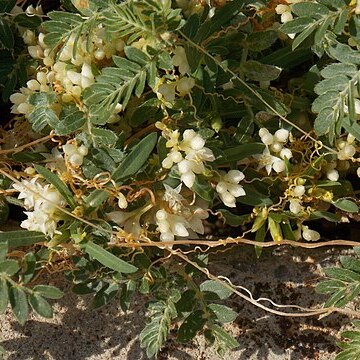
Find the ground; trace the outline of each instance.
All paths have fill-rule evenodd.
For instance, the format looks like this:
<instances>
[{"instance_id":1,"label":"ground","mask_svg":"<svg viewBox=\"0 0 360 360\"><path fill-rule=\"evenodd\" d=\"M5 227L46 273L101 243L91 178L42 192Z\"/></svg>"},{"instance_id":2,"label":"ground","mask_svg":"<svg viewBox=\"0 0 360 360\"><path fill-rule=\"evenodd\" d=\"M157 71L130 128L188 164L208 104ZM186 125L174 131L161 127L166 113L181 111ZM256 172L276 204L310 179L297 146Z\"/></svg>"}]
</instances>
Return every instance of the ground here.
<instances>
[{"instance_id":1,"label":"ground","mask_svg":"<svg viewBox=\"0 0 360 360\"><path fill-rule=\"evenodd\" d=\"M8 352L7 360L36 360L83 360L127 359L132 360L146 359L138 340L137 336L144 326L144 313L142 300L138 300L131 311L127 313L121 311L116 301L96 311L89 307L91 297L79 297L71 293L70 286L61 279L49 277L49 281L66 291L66 296L55 304L55 317L51 320L45 320L32 316L23 328L13 320L10 311L1 316L0 343ZM280 304L295 304L307 307L320 307L326 297L316 294L313 287L323 275L322 268L335 264L340 253L347 253L351 250L326 248L308 250L283 247L264 251L263 255L257 260L253 248L241 246L225 253L217 254L210 271L229 277L236 285L246 286L253 294L254 298L267 297ZM240 313L234 324L226 326L228 330L237 337L241 347L222 358L229 360L268 360L327 360L334 359L338 349L335 342L339 340L339 332L351 327L350 319L344 316L334 314L322 319L310 318L281 317L270 314L234 296L229 299L229 304ZM172 337L159 353L158 359L199 360L213 360L222 359L216 353L214 348L207 348L202 337L198 336L190 346L179 346Z\"/></svg>"}]
</instances>

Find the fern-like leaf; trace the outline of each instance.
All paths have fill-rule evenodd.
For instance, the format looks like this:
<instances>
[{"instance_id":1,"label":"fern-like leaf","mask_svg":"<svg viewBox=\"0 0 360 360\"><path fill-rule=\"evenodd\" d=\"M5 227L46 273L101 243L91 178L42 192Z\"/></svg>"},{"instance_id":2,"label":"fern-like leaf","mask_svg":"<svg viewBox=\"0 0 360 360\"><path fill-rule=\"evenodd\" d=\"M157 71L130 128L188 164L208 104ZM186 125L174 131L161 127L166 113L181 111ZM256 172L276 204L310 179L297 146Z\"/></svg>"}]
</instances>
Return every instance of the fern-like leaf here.
<instances>
[{"instance_id":1,"label":"fern-like leaf","mask_svg":"<svg viewBox=\"0 0 360 360\"><path fill-rule=\"evenodd\" d=\"M355 257L349 257L341 256L340 261L343 268L328 268L324 270L326 275L331 279L322 282L317 285L316 290L318 293L331 295L324 305L326 307L336 306L337 307L344 307L344 306L358 297L360 293L360 259Z\"/></svg>"},{"instance_id":2,"label":"fern-like leaf","mask_svg":"<svg viewBox=\"0 0 360 360\"><path fill-rule=\"evenodd\" d=\"M149 308L151 315L151 320L145 327L140 334L141 347L146 347L147 356L150 358L157 355L158 352L166 340L170 331L171 320L177 316L176 309L174 303L177 300L170 296L166 301L162 300L151 304Z\"/></svg>"},{"instance_id":3,"label":"fern-like leaf","mask_svg":"<svg viewBox=\"0 0 360 360\"><path fill-rule=\"evenodd\" d=\"M360 321L356 319L353 323L357 330L342 332L340 336L351 341L337 343L337 345L343 350L336 356L335 360L355 360L360 359Z\"/></svg>"},{"instance_id":4,"label":"fern-like leaf","mask_svg":"<svg viewBox=\"0 0 360 360\"><path fill-rule=\"evenodd\" d=\"M76 55L77 43L82 35L87 37L87 51L90 51L91 37L93 30L100 21L101 19L100 14L95 13L91 16L87 18L83 17L79 14L59 11L54 11L48 14L50 20L44 23L44 28L48 33L43 40L53 51L57 50L57 57L59 57L64 48L71 38L74 42L73 51L72 55L75 59Z\"/></svg>"},{"instance_id":5,"label":"fern-like leaf","mask_svg":"<svg viewBox=\"0 0 360 360\"><path fill-rule=\"evenodd\" d=\"M355 64L349 63L334 63L325 67L321 72L323 79L315 87L315 91L319 96L314 102L312 106L313 112L318 114L314 125L315 132L320 136L328 134L329 140L333 144L335 133L340 134L345 120L348 116L351 122L356 121L355 104L355 96L359 82L359 69Z\"/></svg>"},{"instance_id":6,"label":"fern-like leaf","mask_svg":"<svg viewBox=\"0 0 360 360\"><path fill-rule=\"evenodd\" d=\"M154 1L150 0L136 1L131 0L120 4L112 4L104 14L106 31L112 34L116 33L116 37L127 37L127 44L129 45L138 39L143 36L148 37L155 37L166 31L175 30L181 23L181 9L171 9L171 1Z\"/></svg>"},{"instance_id":7,"label":"fern-like leaf","mask_svg":"<svg viewBox=\"0 0 360 360\"><path fill-rule=\"evenodd\" d=\"M155 84L156 64L156 55L151 57L142 51L133 47L125 47L125 52L127 59L122 57L114 56L113 59L116 67L112 67L104 68L101 73L96 79L96 83L84 91L84 99L86 104L89 108L91 122L95 124L105 124L113 112L117 104L121 103L124 110L133 93L139 98L145 89L146 81L151 87Z\"/></svg>"}]
</instances>

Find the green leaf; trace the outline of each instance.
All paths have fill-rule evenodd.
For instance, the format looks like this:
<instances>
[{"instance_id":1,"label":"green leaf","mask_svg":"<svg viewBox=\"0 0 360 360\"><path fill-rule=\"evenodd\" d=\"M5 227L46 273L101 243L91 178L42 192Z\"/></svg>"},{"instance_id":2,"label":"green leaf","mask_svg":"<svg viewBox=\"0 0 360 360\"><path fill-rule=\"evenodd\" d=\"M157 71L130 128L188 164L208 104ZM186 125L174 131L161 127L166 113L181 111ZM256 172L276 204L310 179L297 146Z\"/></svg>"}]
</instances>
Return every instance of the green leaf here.
<instances>
[{"instance_id":1,"label":"green leaf","mask_svg":"<svg viewBox=\"0 0 360 360\"><path fill-rule=\"evenodd\" d=\"M189 289L182 293L180 300L176 303L176 308L178 313L187 312L188 312L192 311L197 301L196 296L196 291L192 289Z\"/></svg>"},{"instance_id":2,"label":"green leaf","mask_svg":"<svg viewBox=\"0 0 360 360\"><path fill-rule=\"evenodd\" d=\"M148 135L132 148L130 152L124 159L117 169L113 172L113 179L116 181L126 178L135 174L139 171L141 167L145 164L156 145L157 141L157 134L154 132Z\"/></svg>"},{"instance_id":3,"label":"green leaf","mask_svg":"<svg viewBox=\"0 0 360 360\"><path fill-rule=\"evenodd\" d=\"M4 273L9 276L13 276L14 275L18 272L20 268L17 261L8 259L1 262L0 263L0 274L3 273Z\"/></svg>"},{"instance_id":4,"label":"green leaf","mask_svg":"<svg viewBox=\"0 0 360 360\"><path fill-rule=\"evenodd\" d=\"M141 344L142 348L146 347L146 352L148 357L150 358L157 355L158 352L166 340L170 331L171 320L176 317L177 314L175 306L173 297L170 295L166 301L160 301L150 304L149 309L151 316L150 321L141 332L139 337Z\"/></svg>"},{"instance_id":5,"label":"green leaf","mask_svg":"<svg viewBox=\"0 0 360 360\"><path fill-rule=\"evenodd\" d=\"M45 107L38 107L40 108L35 108L29 115L29 119L35 132L41 133L41 132L48 124L52 128L56 128L57 125L59 120L56 114L52 109Z\"/></svg>"},{"instance_id":6,"label":"green leaf","mask_svg":"<svg viewBox=\"0 0 360 360\"><path fill-rule=\"evenodd\" d=\"M17 286L14 286L10 288L9 296L10 294L10 302L12 309L14 315L17 321L22 325L24 325L28 317L29 311L28 303L27 300L27 296L25 292L21 287Z\"/></svg>"},{"instance_id":7,"label":"green leaf","mask_svg":"<svg viewBox=\"0 0 360 360\"><path fill-rule=\"evenodd\" d=\"M35 30L40 26L42 22L40 17L36 15L34 15L28 16L28 15L24 13L20 13L13 18L14 21L17 25L28 29Z\"/></svg>"},{"instance_id":8,"label":"green leaf","mask_svg":"<svg viewBox=\"0 0 360 360\"><path fill-rule=\"evenodd\" d=\"M0 13L8 13L13 9L16 4L17 1L15 0L0 0Z\"/></svg>"},{"instance_id":9,"label":"green leaf","mask_svg":"<svg viewBox=\"0 0 360 360\"><path fill-rule=\"evenodd\" d=\"M333 205L343 211L353 213L357 213L359 212L359 208L357 204L354 202L350 200L343 198L344 199L339 199L333 202Z\"/></svg>"},{"instance_id":10,"label":"green leaf","mask_svg":"<svg viewBox=\"0 0 360 360\"><path fill-rule=\"evenodd\" d=\"M353 257L347 256L340 256L340 261L343 267L350 270L360 273L360 259L357 259Z\"/></svg>"},{"instance_id":11,"label":"green leaf","mask_svg":"<svg viewBox=\"0 0 360 360\"><path fill-rule=\"evenodd\" d=\"M334 45L330 45L327 49L329 56L343 63L348 63L358 65L360 65L360 55L358 51L353 49L349 46L348 45L336 42L336 44Z\"/></svg>"},{"instance_id":12,"label":"green leaf","mask_svg":"<svg viewBox=\"0 0 360 360\"><path fill-rule=\"evenodd\" d=\"M235 0L226 4L223 8L219 9L215 12L215 15L205 21L200 27L194 39L195 42L199 43L206 39L216 32L220 30L226 24L230 22L232 18L236 16L248 3L246 0Z\"/></svg>"},{"instance_id":13,"label":"green leaf","mask_svg":"<svg viewBox=\"0 0 360 360\"><path fill-rule=\"evenodd\" d=\"M98 291L93 299L92 303L92 307L96 309L106 305L107 304L118 294L119 290L119 286L116 282L111 284L107 284L104 286Z\"/></svg>"},{"instance_id":14,"label":"green leaf","mask_svg":"<svg viewBox=\"0 0 360 360\"><path fill-rule=\"evenodd\" d=\"M41 165L35 164L34 167L37 172L41 175L56 188L65 200L70 206L73 209L77 206L75 199L74 201L74 196L62 180L54 173Z\"/></svg>"},{"instance_id":15,"label":"green leaf","mask_svg":"<svg viewBox=\"0 0 360 360\"><path fill-rule=\"evenodd\" d=\"M251 143L247 144L242 144L235 147L228 148L224 149L223 154L224 154L223 158L218 159L214 162L218 165L226 164L227 163L239 161L252 155L258 154L262 153L265 147L265 145L261 143Z\"/></svg>"},{"instance_id":16,"label":"green leaf","mask_svg":"<svg viewBox=\"0 0 360 360\"><path fill-rule=\"evenodd\" d=\"M84 91L84 101L88 107L89 105L90 119L93 124L103 125L107 123L110 117L114 114L115 108L120 103L124 111L134 92L136 97L140 97L144 90L146 79L149 85L153 86L154 78L156 71L156 54L151 58L146 54L140 50L128 46L126 51L132 59L127 59L124 57L114 56L113 60L116 66L103 68L101 74L96 77L96 82Z\"/></svg>"},{"instance_id":17,"label":"green leaf","mask_svg":"<svg viewBox=\"0 0 360 360\"><path fill-rule=\"evenodd\" d=\"M305 17L310 15L311 16L315 18L319 18L319 19L329 14L329 9L324 5L316 3L308 2L300 2L302 3L297 3L293 4L291 8L291 12L300 17Z\"/></svg>"},{"instance_id":18,"label":"green leaf","mask_svg":"<svg viewBox=\"0 0 360 360\"><path fill-rule=\"evenodd\" d=\"M329 131L333 126L335 121L333 109L331 108L324 108L326 109L322 109L315 120L314 127L314 129L317 135L320 136L327 134Z\"/></svg>"},{"instance_id":19,"label":"green leaf","mask_svg":"<svg viewBox=\"0 0 360 360\"><path fill-rule=\"evenodd\" d=\"M315 23L314 19L310 17L300 17L302 18L297 18L291 21L284 24L280 27L280 30L287 34L297 33L301 32L305 30L311 25Z\"/></svg>"},{"instance_id":20,"label":"green leaf","mask_svg":"<svg viewBox=\"0 0 360 360\"><path fill-rule=\"evenodd\" d=\"M122 286L120 298L120 305L122 310L125 311L129 310L132 298L136 290L137 286L137 285L136 281L130 279Z\"/></svg>"},{"instance_id":21,"label":"green leaf","mask_svg":"<svg viewBox=\"0 0 360 360\"><path fill-rule=\"evenodd\" d=\"M98 189L97 189L93 191L92 191L84 200L87 205L91 207L96 208L100 206L109 198L110 194L106 191Z\"/></svg>"},{"instance_id":22,"label":"green leaf","mask_svg":"<svg viewBox=\"0 0 360 360\"><path fill-rule=\"evenodd\" d=\"M212 332L220 346L226 349L232 350L240 345L237 340L230 335L222 328L218 325L214 324L210 324L212 325L209 325L209 328Z\"/></svg>"},{"instance_id":23,"label":"green leaf","mask_svg":"<svg viewBox=\"0 0 360 360\"><path fill-rule=\"evenodd\" d=\"M0 276L0 315L4 313L7 307L9 300L8 289L8 285L6 280Z\"/></svg>"},{"instance_id":24,"label":"green leaf","mask_svg":"<svg viewBox=\"0 0 360 360\"><path fill-rule=\"evenodd\" d=\"M66 106L63 106L62 111L60 115L59 122L55 126L55 130L56 134L61 135L67 135L78 130L85 124L86 120L83 112L79 111L75 105L70 105Z\"/></svg>"},{"instance_id":25,"label":"green leaf","mask_svg":"<svg viewBox=\"0 0 360 360\"><path fill-rule=\"evenodd\" d=\"M317 284L315 288L316 292L322 294L331 294L335 292L340 288L343 288L344 284L342 281L332 279L334 280L329 280L323 281Z\"/></svg>"},{"instance_id":26,"label":"green leaf","mask_svg":"<svg viewBox=\"0 0 360 360\"><path fill-rule=\"evenodd\" d=\"M36 293L37 293L43 297L51 299L59 299L63 297L64 295L64 293L59 289L54 286L46 285L37 285L32 288L32 290Z\"/></svg>"},{"instance_id":27,"label":"green leaf","mask_svg":"<svg viewBox=\"0 0 360 360\"><path fill-rule=\"evenodd\" d=\"M359 141L360 141L360 125L356 122L351 122L349 118L347 117L345 117L343 122L342 124L344 128L347 132L351 134Z\"/></svg>"},{"instance_id":28,"label":"green leaf","mask_svg":"<svg viewBox=\"0 0 360 360\"><path fill-rule=\"evenodd\" d=\"M39 153L38 152L34 152L26 151L24 152L16 153L11 155L11 156L15 161L27 163L28 162L35 162L45 160L45 157Z\"/></svg>"},{"instance_id":29,"label":"green leaf","mask_svg":"<svg viewBox=\"0 0 360 360\"><path fill-rule=\"evenodd\" d=\"M52 318L53 316L53 311L51 305L42 297L38 295L35 295L31 294L28 299L30 305L34 312L40 316L46 318Z\"/></svg>"},{"instance_id":30,"label":"green leaf","mask_svg":"<svg viewBox=\"0 0 360 360\"><path fill-rule=\"evenodd\" d=\"M303 42L315 31L317 27L317 23L312 23L303 30L294 40L292 44L292 48L293 50L295 49Z\"/></svg>"},{"instance_id":31,"label":"green leaf","mask_svg":"<svg viewBox=\"0 0 360 360\"><path fill-rule=\"evenodd\" d=\"M215 315L218 321L222 323L227 323L232 322L237 318L238 314L237 312L226 306L219 304L209 304L208 307Z\"/></svg>"},{"instance_id":32,"label":"green leaf","mask_svg":"<svg viewBox=\"0 0 360 360\"><path fill-rule=\"evenodd\" d=\"M184 320L179 329L177 335L177 339L181 342L188 342L194 338L196 336L197 332L201 330L204 326L206 322L206 319L204 318L204 314L202 310L196 310L188 315L188 317Z\"/></svg>"},{"instance_id":33,"label":"green leaf","mask_svg":"<svg viewBox=\"0 0 360 360\"><path fill-rule=\"evenodd\" d=\"M6 258L8 251L8 243L7 241L1 242L0 240L0 262L6 259Z\"/></svg>"},{"instance_id":34,"label":"green leaf","mask_svg":"<svg viewBox=\"0 0 360 360\"><path fill-rule=\"evenodd\" d=\"M192 190L200 197L205 200L210 202L213 200L213 196L214 192L208 181L201 179L197 176L193 185Z\"/></svg>"},{"instance_id":35,"label":"green leaf","mask_svg":"<svg viewBox=\"0 0 360 360\"><path fill-rule=\"evenodd\" d=\"M107 267L115 271L122 273L132 273L137 272L138 268L128 263L116 256L111 253L102 247L90 241L85 244L85 252L87 253L102 264Z\"/></svg>"},{"instance_id":36,"label":"green leaf","mask_svg":"<svg viewBox=\"0 0 360 360\"><path fill-rule=\"evenodd\" d=\"M0 243L3 242L8 242L9 247L14 248L24 246L26 246L46 241L46 239L43 233L32 231L20 230L18 231L17 231L0 232Z\"/></svg>"},{"instance_id":37,"label":"green leaf","mask_svg":"<svg viewBox=\"0 0 360 360\"><path fill-rule=\"evenodd\" d=\"M226 299L231 295L233 291L229 289L217 281L211 280L207 280L200 285L200 290L203 292L208 292L215 293L218 297L218 298L222 300Z\"/></svg>"},{"instance_id":38,"label":"green leaf","mask_svg":"<svg viewBox=\"0 0 360 360\"><path fill-rule=\"evenodd\" d=\"M350 270L341 268L325 268L324 271L327 276L334 279L346 282L359 281L360 281L360 274Z\"/></svg>"},{"instance_id":39,"label":"green leaf","mask_svg":"<svg viewBox=\"0 0 360 360\"><path fill-rule=\"evenodd\" d=\"M278 39L278 35L276 31L270 30L266 31L264 31L254 32L250 33L244 42L243 42L246 47L252 52L260 52L267 49Z\"/></svg>"},{"instance_id":40,"label":"green leaf","mask_svg":"<svg viewBox=\"0 0 360 360\"><path fill-rule=\"evenodd\" d=\"M114 146L118 139L118 136L112 131L108 129L105 129L97 127L93 127L91 131L91 135L93 136L95 142L99 145Z\"/></svg>"},{"instance_id":41,"label":"green leaf","mask_svg":"<svg viewBox=\"0 0 360 360\"><path fill-rule=\"evenodd\" d=\"M240 68L244 75L251 80L258 81L271 81L276 79L279 77L282 70L281 68L271 65L263 64L254 60L250 60L245 62L241 63Z\"/></svg>"},{"instance_id":42,"label":"green leaf","mask_svg":"<svg viewBox=\"0 0 360 360\"><path fill-rule=\"evenodd\" d=\"M36 259L35 255L31 252L28 252L23 258L22 266L21 277L23 283L26 284L32 279L35 274L36 266Z\"/></svg>"},{"instance_id":43,"label":"green leaf","mask_svg":"<svg viewBox=\"0 0 360 360\"><path fill-rule=\"evenodd\" d=\"M340 63L333 63L323 68L320 73L322 77L326 79L336 77L340 75L345 75L351 77L357 75L358 71L358 70L356 66L352 64Z\"/></svg>"},{"instance_id":44,"label":"green leaf","mask_svg":"<svg viewBox=\"0 0 360 360\"><path fill-rule=\"evenodd\" d=\"M5 18L0 18L0 48L5 49L12 49L14 46L14 38L13 33L10 26L8 22Z\"/></svg>"}]
</instances>

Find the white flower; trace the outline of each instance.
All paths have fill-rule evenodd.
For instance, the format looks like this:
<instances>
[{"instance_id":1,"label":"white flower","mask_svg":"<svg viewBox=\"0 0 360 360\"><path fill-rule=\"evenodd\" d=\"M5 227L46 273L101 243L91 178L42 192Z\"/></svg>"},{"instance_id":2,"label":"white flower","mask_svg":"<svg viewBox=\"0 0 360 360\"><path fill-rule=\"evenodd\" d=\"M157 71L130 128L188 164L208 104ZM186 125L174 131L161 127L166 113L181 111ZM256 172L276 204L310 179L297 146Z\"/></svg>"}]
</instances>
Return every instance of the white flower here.
<instances>
[{"instance_id":1,"label":"white flower","mask_svg":"<svg viewBox=\"0 0 360 360\"><path fill-rule=\"evenodd\" d=\"M340 160L345 160L350 159L354 156L356 152L356 148L352 145L345 142L343 142L338 145L338 146L340 150L339 150L337 154L337 158Z\"/></svg>"},{"instance_id":2,"label":"white flower","mask_svg":"<svg viewBox=\"0 0 360 360\"><path fill-rule=\"evenodd\" d=\"M190 217L188 218L187 219L190 228L197 233L202 234L204 234L204 229L203 220L207 218L208 218L209 215L207 211L199 207L194 208L196 209L190 209L192 213Z\"/></svg>"},{"instance_id":3,"label":"white flower","mask_svg":"<svg viewBox=\"0 0 360 360\"><path fill-rule=\"evenodd\" d=\"M176 236L184 237L189 235L187 228L189 225L185 219L179 215L171 214L162 209L157 211L156 216L156 222L158 226L158 231L160 231L160 241L173 241Z\"/></svg>"},{"instance_id":4,"label":"white flower","mask_svg":"<svg viewBox=\"0 0 360 360\"><path fill-rule=\"evenodd\" d=\"M195 174L202 174L205 170L204 162L209 161L214 161L215 159L213 152L209 149L205 147L205 140L198 134L194 130L190 129L185 130L183 134L183 140L179 143L179 132L175 131L171 132L164 128L163 135L170 140L165 145L172 148L163 161L162 166L167 169L170 169L174 163L178 165L178 170L181 176L181 180L187 187L191 188L195 181ZM183 155L181 152L185 152L185 158Z\"/></svg>"},{"instance_id":5,"label":"white flower","mask_svg":"<svg viewBox=\"0 0 360 360\"><path fill-rule=\"evenodd\" d=\"M166 102L174 102L176 93L175 92L176 83L164 83L159 86L157 92L158 93L163 97Z\"/></svg>"},{"instance_id":6,"label":"white flower","mask_svg":"<svg viewBox=\"0 0 360 360\"><path fill-rule=\"evenodd\" d=\"M281 148L280 154L279 154L281 158L282 159L286 159L284 158L291 159L293 156L291 150L287 148L283 148L282 150Z\"/></svg>"},{"instance_id":7,"label":"white flower","mask_svg":"<svg viewBox=\"0 0 360 360\"><path fill-rule=\"evenodd\" d=\"M46 235L52 236L56 233L60 233L56 229L58 220L57 211L59 206L64 206L65 202L59 192L51 185L44 185L38 182L38 178L35 177L29 181L23 179L20 184L13 184L13 188L19 191L18 199L24 199L24 205L26 209L35 211L23 212L28 217L19 225L22 227L29 230L42 232Z\"/></svg>"},{"instance_id":8,"label":"white flower","mask_svg":"<svg viewBox=\"0 0 360 360\"><path fill-rule=\"evenodd\" d=\"M339 174L337 170L335 169L331 169L327 171L326 175L328 180L333 181L337 181L339 178Z\"/></svg>"},{"instance_id":9,"label":"white flower","mask_svg":"<svg viewBox=\"0 0 360 360\"><path fill-rule=\"evenodd\" d=\"M106 214L106 219L107 218L123 228L126 233L131 234L135 236L139 236L141 234L142 228L140 224L140 220L141 216L151 208L153 204L148 204L142 208L136 209L130 212L120 211L114 211L110 213Z\"/></svg>"},{"instance_id":10,"label":"white flower","mask_svg":"<svg viewBox=\"0 0 360 360\"><path fill-rule=\"evenodd\" d=\"M310 241L317 241L319 240L321 236L320 235L317 231L309 229L309 227L304 225L302 225L302 235L305 240Z\"/></svg>"},{"instance_id":11,"label":"white flower","mask_svg":"<svg viewBox=\"0 0 360 360\"><path fill-rule=\"evenodd\" d=\"M39 195L40 194L42 194L42 186L37 182L39 178L35 177L30 180L31 181L25 180L21 180L21 184L15 183L11 186L18 191L19 191L18 199L23 199L24 201L24 205L26 209L31 209L35 207L35 205L38 201L42 201Z\"/></svg>"},{"instance_id":12,"label":"white flower","mask_svg":"<svg viewBox=\"0 0 360 360\"><path fill-rule=\"evenodd\" d=\"M291 199L289 203L289 208L291 212L297 215L297 214L301 213L304 209L302 205L301 206L301 201L298 199Z\"/></svg>"},{"instance_id":13,"label":"white flower","mask_svg":"<svg viewBox=\"0 0 360 360\"><path fill-rule=\"evenodd\" d=\"M296 197L302 197L305 193L305 186L301 185L297 185L292 191L292 195Z\"/></svg>"},{"instance_id":14,"label":"white flower","mask_svg":"<svg viewBox=\"0 0 360 360\"><path fill-rule=\"evenodd\" d=\"M190 93L190 91L195 85L195 81L193 78L183 77L177 82L176 87L177 91L179 92L180 96L183 96L189 93Z\"/></svg>"},{"instance_id":15,"label":"white flower","mask_svg":"<svg viewBox=\"0 0 360 360\"><path fill-rule=\"evenodd\" d=\"M126 199L126 198L123 193L119 192L118 195L118 205L120 209L124 209L127 208L128 204L127 200Z\"/></svg>"},{"instance_id":16,"label":"white flower","mask_svg":"<svg viewBox=\"0 0 360 360\"><path fill-rule=\"evenodd\" d=\"M236 207L236 197L243 196L246 194L243 188L239 183L240 181L244 179L244 174L238 170L230 170L228 173L221 177L221 179L218 183L216 187L216 191L218 192L221 199L226 206L231 207Z\"/></svg>"},{"instance_id":17,"label":"white flower","mask_svg":"<svg viewBox=\"0 0 360 360\"><path fill-rule=\"evenodd\" d=\"M88 148L84 145L81 145L79 148L76 144L68 142L66 144L62 146L65 155L65 159L72 165L76 167L82 165L84 156L86 156L88 152Z\"/></svg>"},{"instance_id":18,"label":"white flower","mask_svg":"<svg viewBox=\"0 0 360 360\"><path fill-rule=\"evenodd\" d=\"M27 219L21 222L20 226L30 231L39 231L47 235L52 236L56 233L61 233L56 230L57 222L44 212L38 211L34 211L32 212L24 212L25 215L27 215Z\"/></svg>"},{"instance_id":19,"label":"white flower","mask_svg":"<svg viewBox=\"0 0 360 360\"><path fill-rule=\"evenodd\" d=\"M360 167L358 167L357 170L357 175L360 179Z\"/></svg>"},{"instance_id":20,"label":"white flower","mask_svg":"<svg viewBox=\"0 0 360 360\"><path fill-rule=\"evenodd\" d=\"M281 128L282 129L277 130L274 135L275 140L279 142L286 143L288 141L289 135L289 131L285 129Z\"/></svg>"},{"instance_id":21,"label":"white flower","mask_svg":"<svg viewBox=\"0 0 360 360\"><path fill-rule=\"evenodd\" d=\"M265 168L267 172L269 176L273 168L278 174L279 173L285 170L285 164L284 160L281 159L272 155L271 156L270 150L266 146L262 154L253 155L254 158L258 160L259 164L258 166L258 170L265 167Z\"/></svg>"},{"instance_id":22,"label":"white flower","mask_svg":"<svg viewBox=\"0 0 360 360\"><path fill-rule=\"evenodd\" d=\"M192 129L188 129L184 131L183 135L183 139L179 147L180 147L181 150L187 152L185 153L189 153L195 150L195 151L200 150L204 147L205 143L205 140L198 134L193 130Z\"/></svg>"},{"instance_id":23,"label":"white flower","mask_svg":"<svg viewBox=\"0 0 360 360\"><path fill-rule=\"evenodd\" d=\"M172 59L172 62L174 66L178 66L179 68L179 72L183 75L189 72L190 71L190 67L187 60L186 53L184 48L180 46L177 46L174 51L174 55Z\"/></svg>"},{"instance_id":24,"label":"white flower","mask_svg":"<svg viewBox=\"0 0 360 360\"><path fill-rule=\"evenodd\" d=\"M163 196L163 199L168 202L169 206L172 210L176 211L180 209L182 205L182 203L185 199L184 198L180 193L181 191L182 185L181 183L175 188L173 188L166 184L163 184L165 188L165 192Z\"/></svg>"},{"instance_id":25,"label":"white flower","mask_svg":"<svg viewBox=\"0 0 360 360\"><path fill-rule=\"evenodd\" d=\"M196 177L195 174L200 174L204 172L205 170L204 163L193 160L183 159L182 161L178 163L178 168L179 172L181 175L181 180L189 189L193 186Z\"/></svg>"}]
</instances>

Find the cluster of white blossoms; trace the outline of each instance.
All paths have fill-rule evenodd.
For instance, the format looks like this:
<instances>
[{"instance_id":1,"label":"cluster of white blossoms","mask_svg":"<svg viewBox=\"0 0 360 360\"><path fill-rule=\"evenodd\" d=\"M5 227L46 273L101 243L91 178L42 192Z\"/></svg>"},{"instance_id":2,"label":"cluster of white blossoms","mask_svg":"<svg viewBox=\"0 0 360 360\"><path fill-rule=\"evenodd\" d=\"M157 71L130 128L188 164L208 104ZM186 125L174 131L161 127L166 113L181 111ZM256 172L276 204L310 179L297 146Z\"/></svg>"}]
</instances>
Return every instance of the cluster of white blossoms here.
<instances>
[{"instance_id":1,"label":"cluster of white blossoms","mask_svg":"<svg viewBox=\"0 0 360 360\"><path fill-rule=\"evenodd\" d=\"M243 173L238 170L231 170L227 173L222 175L220 180L216 186L216 190L224 204L229 207L236 207L236 198L242 196L246 195L243 187L238 183L245 178Z\"/></svg>"},{"instance_id":2,"label":"cluster of white blossoms","mask_svg":"<svg viewBox=\"0 0 360 360\"><path fill-rule=\"evenodd\" d=\"M82 165L84 156L88 155L88 148L84 145L78 146L76 143L72 142L67 142L66 144L62 146L65 156L65 160L71 164L72 166L77 167Z\"/></svg>"},{"instance_id":3,"label":"cluster of white blossoms","mask_svg":"<svg viewBox=\"0 0 360 360\"><path fill-rule=\"evenodd\" d=\"M180 46L177 46L174 51L174 55L172 59L173 65L177 67L181 76L180 78L174 81L168 81L159 85L157 89L157 94L159 98L171 103L175 100L176 93L181 97L182 97L190 93L191 89L195 86L195 81L193 78L186 76L190 71L190 69L184 48ZM165 80L161 79L160 82Z\"/></svg>"},{"instance_id":4,"label":"cluster of white blossoms","mask_svg":"<svg viewBox=\"0 0 360 360\"><path fill-rule=\"evenodd\" d=\"M196 236L196 234L204 234L203 220L209 216L207 210L204 209L196 205L188 205L182 195L180 194L182 185L182 183L174 189L167 185L164 185L166 191L163 196L163 200L168 201L168 209L163 208L157 211L155 217L157 229L160 233L160 241L173 241L176 236L183 237L191 235Z\"/></svg>"},{"instance_id":5,"label":"cluster of white blossoms","mask_svg":"<svg viewBox=\"0 0 360 360\"><path fill-rule=\"evenodd\" d=\"M210 162L216 160L211 149L205 147L205 140L192 129L185 130L183 134L183 140L179 141L180 134L178 130L173 131L166 128L165 129L161 123L157 125L163 129L163 135L167 140L166 147L171 149L170 151L162 162L162 168L169 169L176 165L182 181L188 188L192 187L196 178L196 174L202 174L206 171L204 162Z\"/></svg>"},{"instance_id":6,"label":"cluster of white blossoms","mask_svg":"<svg viewBox=\"0 0 360 360\"><path fill-rule=\"evenodd\" d=\"M290 188L288 192L289 192L289 198L290 196L289 205L289 209L292 213L297 215L303 212L304 211L304 207L302 205L302 198L305 194L306 190L304 185L297 185L295 186Z\"/></svg>"},{"instance_id":7,"label":"cluster of white blossoms","mask_svg":"<svg viewBox=\"0 0 360 360\"><path fill-rule=\"evenodd\" d=\"M348 134L346 141L342 140L341 140L337 142L337 146L338 150L337 155L338 160L348 160L353 158L356 153L356 147L354 146L355 142L355 138L352 134Z\"/></svg>"},{"instance_id":8,"label":"cluster of white blossoms","mask_svg":"<svg viewBox=\"0 0 360 360\"><path fill-rule=\"evenodd\" d=\"M28 210L34 210L23 212L27 215L27 219L21 222L20 226L28 230L35 231L39 231L49 236L53 236L56 233L60 232L56 230L59 219L57 208L59 206L64 206L65 202L60 194L52 185L48 184L45 185L39 182L37 177L33 177L30 181L22 179L20 184L17 183L13 184L13 188L19 191L18 199L24 199L24 207Z\"/></svg>"},{"instance_id":9,"label":"cluster of white blossoms","mask_svg":"<svg viewBox=\"0 0 360 360\"><path fill-rule=\"evenodd\" d=\"M257 169L265 168L269 176L273 169L276 173L282 173L285 169L285 159L291 159L293 155L290 149L286 148L285 145L287 143L290 134L288 130L282 128L276 131L273 135L265 128L261 128L259 131L259 135L262 141L266 147L265 148L262 154L253 155L254 158L258 160L259 164Z\"/></svg>"}]
</instances>

